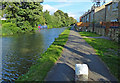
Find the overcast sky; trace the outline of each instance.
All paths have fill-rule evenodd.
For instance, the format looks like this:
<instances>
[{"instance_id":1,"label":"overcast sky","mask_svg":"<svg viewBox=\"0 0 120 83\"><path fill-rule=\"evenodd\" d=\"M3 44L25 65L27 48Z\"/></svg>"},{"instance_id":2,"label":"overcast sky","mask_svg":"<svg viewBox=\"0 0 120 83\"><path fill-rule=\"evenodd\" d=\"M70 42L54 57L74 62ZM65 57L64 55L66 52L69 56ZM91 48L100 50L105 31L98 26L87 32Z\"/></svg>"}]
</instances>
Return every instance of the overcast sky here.
<instances>
[{"instance_id":1,"label":"overcast sky","mask_svg":"<svg viewBox=\"0 0 120 83\"><path fill-rule=\"evenodd\" d=\"M43 7L43 11L47 10L51 12L49 13L52 14L59 9L60 10L61 10L66 13L68 13L69 16L73 17L78 21L79 21L79 17L85 13L87 10L88 12L88 8L89 10L93 4L92 1L93 0L44 0L43 4L42 2ZM106 2L112 1L110 0L106 0Z\"/></svg>"}]
</instances>

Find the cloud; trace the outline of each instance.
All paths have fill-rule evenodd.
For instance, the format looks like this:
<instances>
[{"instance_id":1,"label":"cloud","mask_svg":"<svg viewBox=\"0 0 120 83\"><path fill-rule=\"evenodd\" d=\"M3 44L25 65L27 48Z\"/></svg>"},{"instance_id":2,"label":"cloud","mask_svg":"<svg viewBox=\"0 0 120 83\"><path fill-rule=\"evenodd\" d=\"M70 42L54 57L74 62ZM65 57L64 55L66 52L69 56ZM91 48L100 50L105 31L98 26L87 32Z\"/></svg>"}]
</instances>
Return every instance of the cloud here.
<instances>
[{"instance_id":1,"label":"cloud","mask_svg":"<svg viewBox=\"0 0 120 83\"><path fill-rule=\"evenodd\" d=\"M51 6L47 4L46 5L42 5L43 7L43 11L47 11L46 10L50 11L50 13L51 15L54 14L54 11L55 13L58 9L55 7ZM69 13L67 12L69 17L72 17L76 19L77 18L75 14Z\"/></svg>"},{"instance_id":2,"label":"cloud","mask_svg":"<svg viewBox=\"0 0 120 83\"><path fill-rule=\"evenodd\" d=\"M54 15L54 11L55 13L58 9L47 4L46 5L42 5L43 7L43 11L47 11L46 10L50 11L51 16L53 13Z\"/></svg>"},{"instance_id":3,"label":"cloud","mask_svg":"<svg viewBox=\"0 0 120 83\"><path fill-rule=\"evenodd\" d=\"M69 13L68 12L68 16L71 17L72 17L76 19L77 18L75 14Z\"/></svg>"},{"instance_id":4,"label":"cloud","mask_svg":"<svg viewBox=\"0 0 120 83\"><path fill-rule=\"evenodd\" d=\"M64 7L69 6L72 4L70 3L63 3L65 4L61 3L60 5L54 5L55 8L60 8Z\"/></svg>"}]
</instances>

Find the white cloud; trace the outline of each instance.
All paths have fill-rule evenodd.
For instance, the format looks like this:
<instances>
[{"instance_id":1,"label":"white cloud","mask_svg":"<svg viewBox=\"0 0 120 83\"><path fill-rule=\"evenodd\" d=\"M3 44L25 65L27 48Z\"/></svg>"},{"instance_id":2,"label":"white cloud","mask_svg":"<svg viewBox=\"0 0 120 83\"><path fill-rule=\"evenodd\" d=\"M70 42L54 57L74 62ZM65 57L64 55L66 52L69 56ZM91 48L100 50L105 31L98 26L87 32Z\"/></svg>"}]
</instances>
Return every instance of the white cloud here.
<instances>
[{"instance_id":1,"label":"white cloud","mask_svg":"<svg viewBox=\"0 0 120 83\"><path fill-rule=\"evenodd\" d=\"M43 5L43 11L47 11L46 10L50 11L51 16L53 13L54 15L54 11L55 13L58 9L47 4L48 5Z\"/></svg>"},{"instance_id":2,"label":"white cloud","mask_svg":"<svg viewBox=\"0 0 120 83\"><path fill-rule=\"evenodd\" d=\"M50 13L51 15L55 13L53 12L56 12L58 9L55 7L49 6L51 5L45 4L47 5L43 5L43 11L47 11L46 10L50 11ZM69 13L67 12L69 17L72 17L76 19L77 18L75 14Z\"/></svg>"},{"instance_id":3,"label":"white cloud","mask_svg":"<svg viewBox=\"0 0 120 83\"><path fill-rule=\"evenodd\" d=\"M69 3L64 3L66 4L54 5L55 8L60 8L72 5Z\"/></svg>"},{"instance_id":4,"label":"white cloud","mask_svg":"<svg viewBox=\"0 0 120 83\"><path fill-rule=\"evenodd\" d=\"M72 17L76 19L77 18L75 14L69 13L68 12L68 16L71 17Z\"/></svg>"}]
</instances>

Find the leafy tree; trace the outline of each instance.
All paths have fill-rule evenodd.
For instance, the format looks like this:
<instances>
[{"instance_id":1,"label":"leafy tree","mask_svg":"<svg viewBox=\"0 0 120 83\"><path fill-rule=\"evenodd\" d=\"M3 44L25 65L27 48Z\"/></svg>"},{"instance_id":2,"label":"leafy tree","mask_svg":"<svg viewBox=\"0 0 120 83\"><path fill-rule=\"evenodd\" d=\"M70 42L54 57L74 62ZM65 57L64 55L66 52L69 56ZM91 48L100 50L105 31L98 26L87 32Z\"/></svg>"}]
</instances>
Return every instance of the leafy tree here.
<instances>
[{"instance_id":1,"label":"leafy tree","mask_svg":"<svg viewBox=\"0 0 120 83\"><path fill-rule=\"evenodd\" d=\"M48 28L54 28L52 27L57 28L67 26L71 26L69 25L73 24L77 22L74 18L68 16L68 14L63 12L64 11L58 10L53 14L55 15L50 15L49 11L47 9L44 13L42 10L43 10L43 6L38 2L12 2L6 3L8 2L3 2L2 7L2 12L3 10L2 16L5 15L6 15L7 20L6 23L8 23L4 28L5 31L5 27L6 29L7 30L14 31L15 33L19 27L19 29L20 29L23 31L21 32L28 32L33 31L34 31L36 26L39 24L43 25L46 24L47 24ZM14 24L12 25L15 26L16 29L13 30L11 30L13 29L8 28L6 26L11 27L8 25L10 22L10 25ZM14 27L10 26L12 27L12 28ZM15 31L14 30L16 30L16 31Z\"/></svg>"}]
</instances>

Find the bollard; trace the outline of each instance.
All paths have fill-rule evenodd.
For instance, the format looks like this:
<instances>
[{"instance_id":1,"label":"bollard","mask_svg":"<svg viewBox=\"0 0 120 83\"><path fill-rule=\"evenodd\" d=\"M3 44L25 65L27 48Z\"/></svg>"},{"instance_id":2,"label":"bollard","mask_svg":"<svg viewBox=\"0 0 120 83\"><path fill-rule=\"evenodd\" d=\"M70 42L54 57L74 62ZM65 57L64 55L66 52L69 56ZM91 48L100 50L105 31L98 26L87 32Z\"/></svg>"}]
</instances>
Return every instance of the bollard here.
<instances>
[{"instance_id":1,"label":"bollard","mask_svg":"<svg viewBox=\"0 0 120 83\"><path fill-rule=\"evenodd\" d=\"M75 67L75 82L86 81L88 81L88 68L87 64L76 64Z\"/></svg>"}]
</instances>

